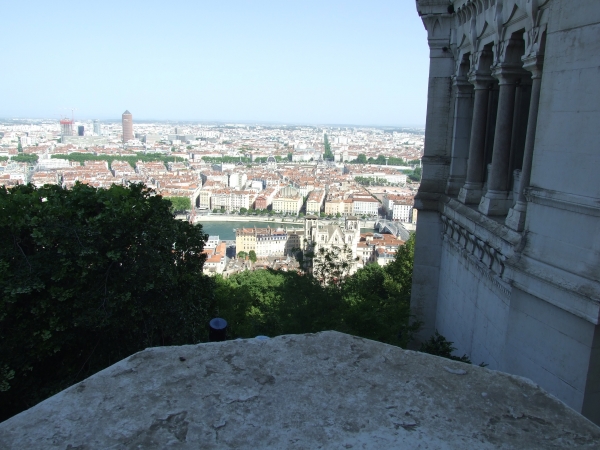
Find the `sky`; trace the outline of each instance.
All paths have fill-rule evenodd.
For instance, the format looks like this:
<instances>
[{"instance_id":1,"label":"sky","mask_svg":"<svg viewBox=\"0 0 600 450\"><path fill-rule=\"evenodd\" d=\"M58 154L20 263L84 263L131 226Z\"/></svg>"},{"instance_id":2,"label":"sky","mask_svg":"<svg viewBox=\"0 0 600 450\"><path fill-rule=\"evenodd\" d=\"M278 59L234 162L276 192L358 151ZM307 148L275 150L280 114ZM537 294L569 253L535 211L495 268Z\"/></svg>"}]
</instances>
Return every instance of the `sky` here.
<instances>
[{"instance_id":1,"label":"sky","mask_svg":"<svg viewBox=\"0 0 600 450\"><path fill-rule=\"evenodd\" d=\"M274 123L337 124L396 126L425 126L429 56L426 34L412 0L244 0L143 0L63 1L59 2L20 0L4 2L0 39L4 43L0 68L0 118L58 118L71 115L72 108L76 119L119 119L123 111L130 110L135 120L174 120Z\"/></svg>"}]
</instances>

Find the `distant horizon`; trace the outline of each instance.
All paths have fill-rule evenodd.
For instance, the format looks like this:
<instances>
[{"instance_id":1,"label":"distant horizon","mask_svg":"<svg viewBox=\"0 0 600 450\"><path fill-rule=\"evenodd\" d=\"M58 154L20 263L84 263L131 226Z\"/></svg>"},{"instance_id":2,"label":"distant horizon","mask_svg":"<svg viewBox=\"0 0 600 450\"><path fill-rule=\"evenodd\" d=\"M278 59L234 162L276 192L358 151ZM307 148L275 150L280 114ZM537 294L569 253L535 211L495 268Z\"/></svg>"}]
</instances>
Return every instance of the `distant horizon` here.
<instances>
[{"instance_id":1,"label":"distant horizon","mask_svg":"<svg viewBox=\"0 0 600 450\"><path fill-rule=\"evenodd\" d=\"M235 124L262 126L300 126L323 127L339 127L354 128L358 127L371 128L396 128L425 129L425 124L373 124L339 123L324 123L261 121L239 120L205 120L183 119L137 119L132 112L133 120L133 125L140 124L144 124L159 123L213 125L222 125ZM0 123L5 123L13 121L55 121L57 122L61 119L50 117L0 117ZM121 118L101 118L97 117L89 118L79 118L75 117L73 121L78 122L98 120L104 123L121 123Z\"/></svg>"}]
</instances>

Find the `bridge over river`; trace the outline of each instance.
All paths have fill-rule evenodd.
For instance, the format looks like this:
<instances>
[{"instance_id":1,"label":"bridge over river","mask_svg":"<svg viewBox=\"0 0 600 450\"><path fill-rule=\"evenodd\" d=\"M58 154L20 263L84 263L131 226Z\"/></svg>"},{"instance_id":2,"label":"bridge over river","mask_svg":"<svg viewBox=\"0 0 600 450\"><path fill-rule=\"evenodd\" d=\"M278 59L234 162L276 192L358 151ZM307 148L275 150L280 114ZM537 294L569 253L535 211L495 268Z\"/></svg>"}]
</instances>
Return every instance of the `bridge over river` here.
<instances>
[{"instance_id":1,"label":"bridge over river","mask_svg":"<svg viewBox=\"0 0 600 450\"><path fill-rule=\"evenodd\" d=\"M387 233L392 234L400 239L404 241L408 240L409 236L409 232L403 227L401 223L384 219L378 219L374 225L374 229L381 233Z\"/></svg>"}]
</instances>

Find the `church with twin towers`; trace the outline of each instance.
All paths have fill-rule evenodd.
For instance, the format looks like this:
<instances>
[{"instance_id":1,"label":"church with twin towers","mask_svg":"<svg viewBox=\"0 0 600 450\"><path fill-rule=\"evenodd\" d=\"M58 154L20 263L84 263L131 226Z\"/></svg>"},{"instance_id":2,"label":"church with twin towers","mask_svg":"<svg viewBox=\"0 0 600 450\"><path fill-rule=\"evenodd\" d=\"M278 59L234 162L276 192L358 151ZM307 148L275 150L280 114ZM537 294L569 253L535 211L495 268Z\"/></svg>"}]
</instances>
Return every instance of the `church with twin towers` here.
<instances>
[{"instance_id":1,"label":"church with twin towers","mask_svg":"<svg viewBox=\"0 0 600 450\"><path fill-rule=\"evenodd\" d=\"M419 339L425 340L437 330L454 344L458 354L469 354L474 363L484 362L491 368L527 377L591 420L600 425L600 178L597 173L600 165L600 1L591 0L418 0L415 5L426 29L430 53L427 115L422 183L414 204L419 213L416 241L411 305L416 317L424 323Z\"/></svg>"}]
</instances>

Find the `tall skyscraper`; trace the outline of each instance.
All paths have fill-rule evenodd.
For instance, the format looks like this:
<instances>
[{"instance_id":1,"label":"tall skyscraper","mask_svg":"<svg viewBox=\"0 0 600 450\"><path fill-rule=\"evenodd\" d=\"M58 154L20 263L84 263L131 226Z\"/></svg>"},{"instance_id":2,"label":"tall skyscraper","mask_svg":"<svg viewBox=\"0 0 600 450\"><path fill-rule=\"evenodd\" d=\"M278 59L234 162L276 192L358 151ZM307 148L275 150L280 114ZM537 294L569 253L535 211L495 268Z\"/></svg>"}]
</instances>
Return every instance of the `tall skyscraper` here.
<instances>
[{"instance_id":1,"label":"tall skyscraper","mask_svg":"<svg viewBox=\"0 0 600 450\"><path fill-rule=\"evenodd\" d=\"M123 140L124 143L134 138L133 131L132 115L127 109L122 115Z\"/></svg>"},{"instance_id":2,"label":"tall skyscraper","mask_svg":"<svg viewBox=\"0 0 600 450\"><path fill-rule=\"evenodd\" d=\"M64 119L60 120L61 131L61 135L62 137L67 136L72 136L73 134L73 120L68 119Z\"/></svg>"},{"instance_id":3,"label":"tall skyscraper","mask_svg":"<svg viewBox=\"0 0 600 450\"><path fill-rule=\"evenodd\" d=\"M93 122L93 129L95 135L100 136L102 135L101 125L98 119L95 119Z\"/></svg>"}]
</instances>

